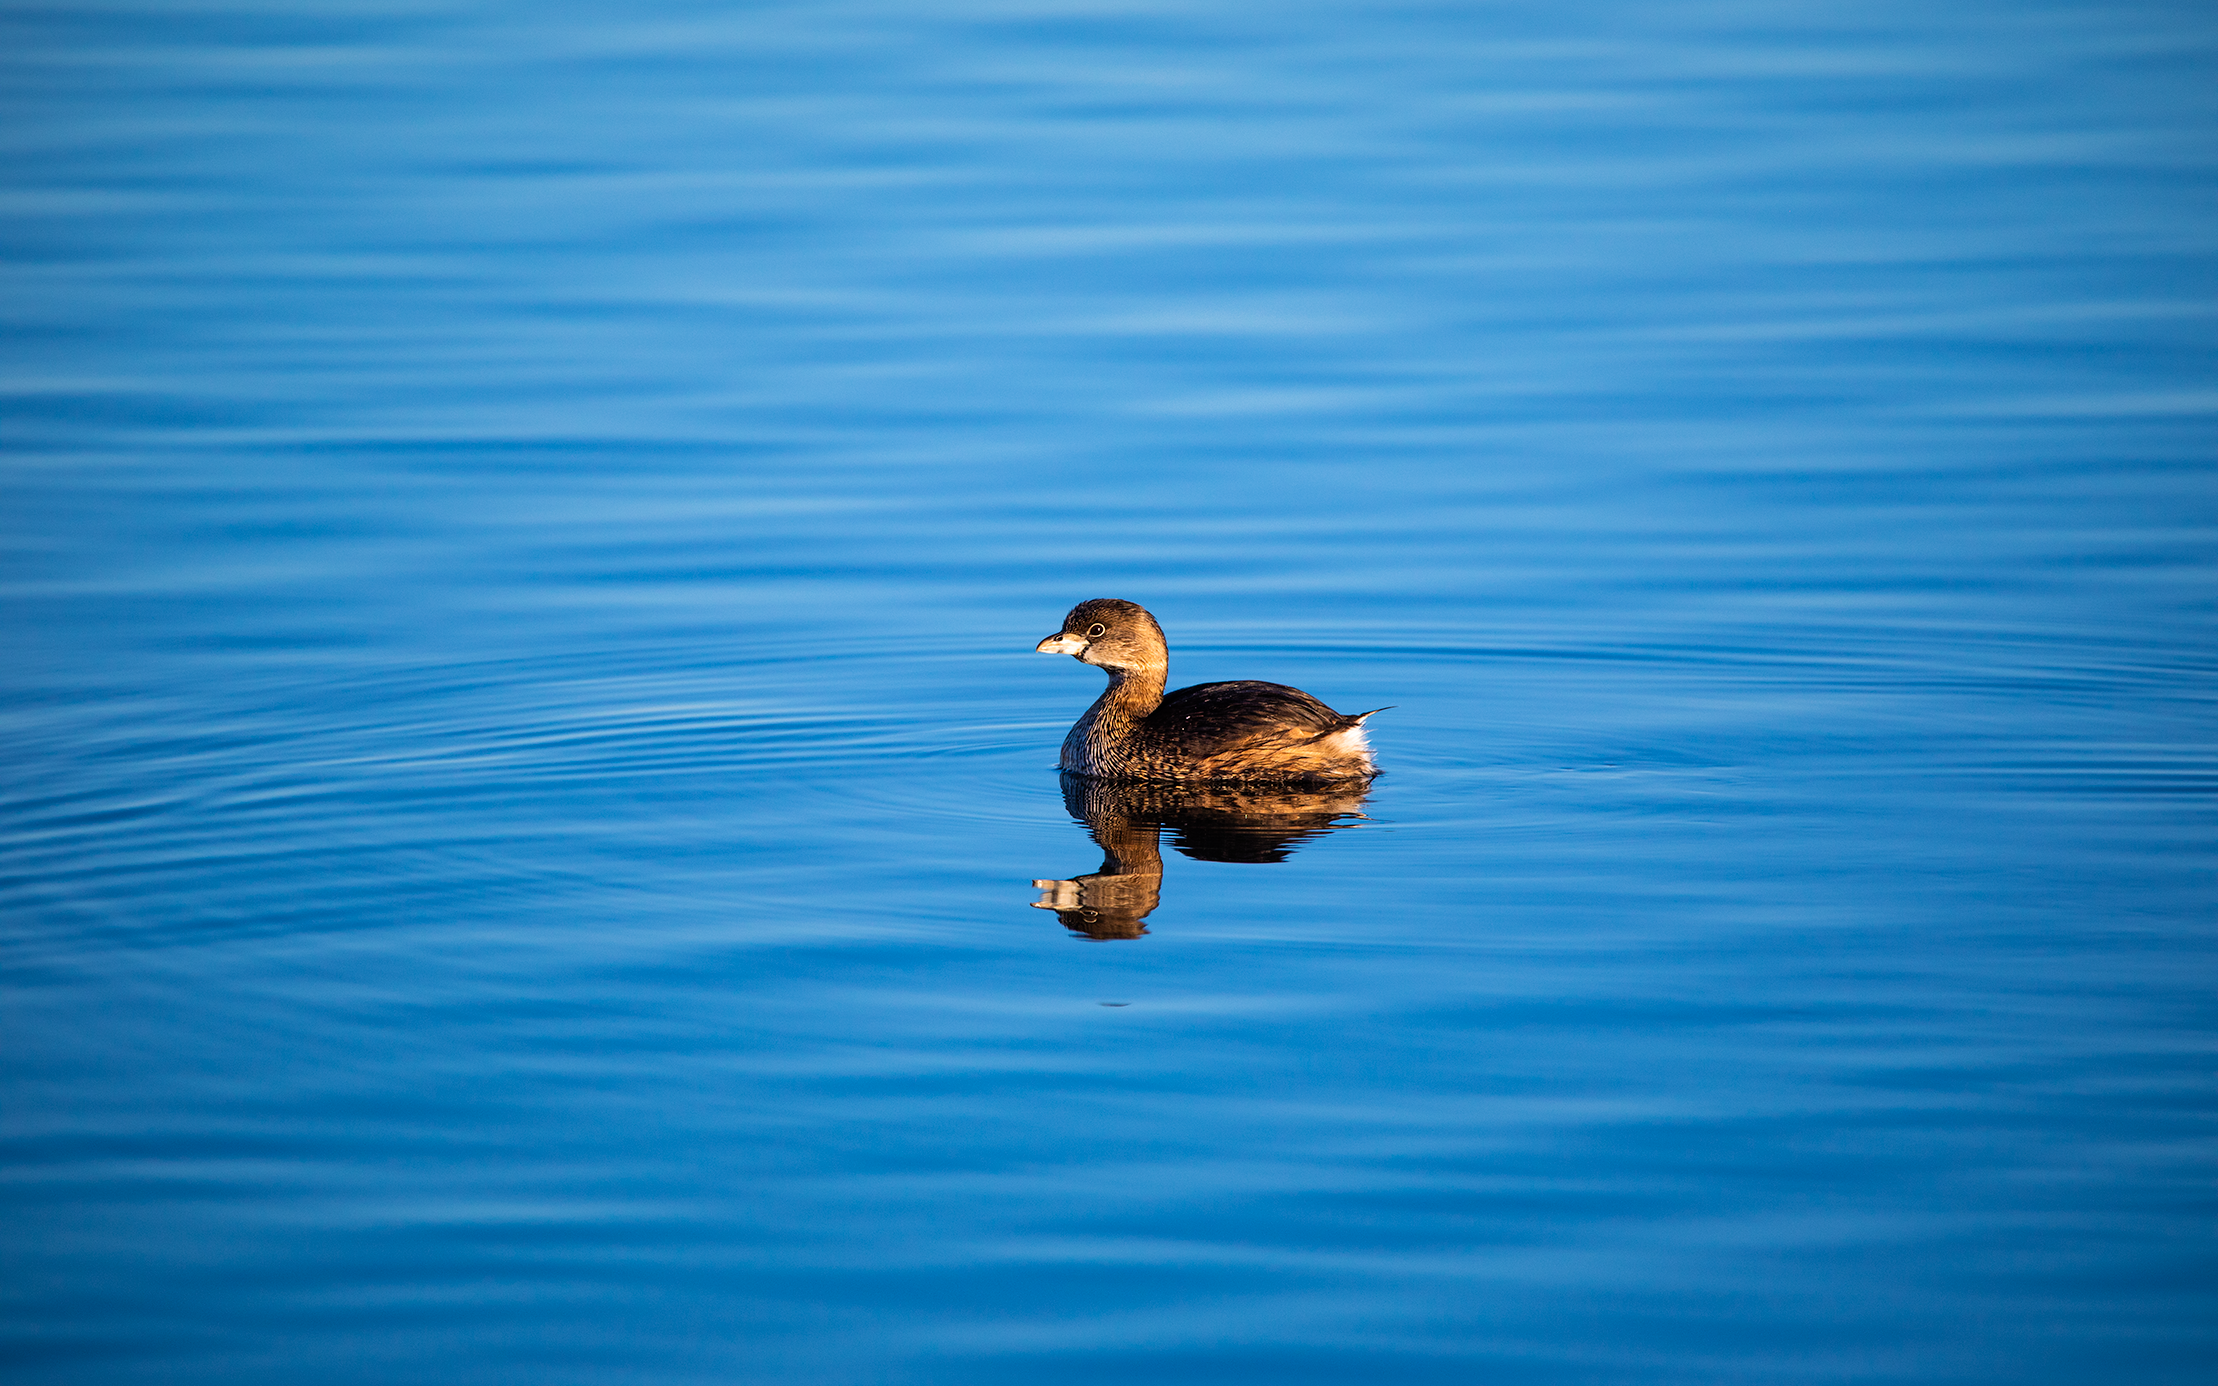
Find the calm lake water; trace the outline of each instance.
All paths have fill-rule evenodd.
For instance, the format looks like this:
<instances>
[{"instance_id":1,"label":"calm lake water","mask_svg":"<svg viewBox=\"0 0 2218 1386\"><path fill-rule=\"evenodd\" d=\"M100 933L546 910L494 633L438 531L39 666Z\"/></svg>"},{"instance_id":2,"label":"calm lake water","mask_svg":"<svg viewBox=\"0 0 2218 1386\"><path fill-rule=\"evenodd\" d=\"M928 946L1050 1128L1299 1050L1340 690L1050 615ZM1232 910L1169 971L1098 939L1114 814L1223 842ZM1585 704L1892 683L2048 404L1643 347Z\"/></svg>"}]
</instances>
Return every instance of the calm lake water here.
<instances>
[{"instance_id":1,"label":"calm lake water","mask_svg":"<svg viewBox=\"0 0 2218 1386\"><path fill-rule=\"evenodd\" d=\"M2206 1383L2218 1366L2217 804L2218 16L2190 3L1154 4L1141 0L611 6L116 2L5 17L7 418L0 934L8 1379L32 1383L1433 1383ZM1055 750L1101 676L1031 646L1088 596L1141 600L1169 630L1173 684L1263 677L1365 710L1386 772L1367 797L1121 797L1059 782Z\"/></svg>"}]
</instances>

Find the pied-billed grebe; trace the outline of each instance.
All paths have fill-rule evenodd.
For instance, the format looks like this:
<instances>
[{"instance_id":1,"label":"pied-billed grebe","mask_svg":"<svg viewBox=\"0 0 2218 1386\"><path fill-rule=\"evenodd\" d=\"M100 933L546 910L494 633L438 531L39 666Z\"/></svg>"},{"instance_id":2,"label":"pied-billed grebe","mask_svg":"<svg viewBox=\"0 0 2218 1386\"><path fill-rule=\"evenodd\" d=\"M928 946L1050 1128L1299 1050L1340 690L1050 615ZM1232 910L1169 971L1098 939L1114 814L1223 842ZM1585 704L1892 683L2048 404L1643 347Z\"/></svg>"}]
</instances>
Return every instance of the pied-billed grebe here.
<instances>
[{"instance_id":1,"label":"pied-billed grebe","mask_svg":"<svg viewBox=\"0 0 2218 1386\"><path fill-rule=\"evenodd\" d=\"M1263 782L1367 780L1378 773L1361 725L1372 712L1345 717L1301 690L1269 682L1241 681L1196 685L1165 695L1167 644L1154 616L1134 602L1094 598L1071 609L1059 632L1038 643L1038 652L1067 654L1107 671L1110 686L1067 734L1060 762L1065 771L1110 778L1162 781Z\"/></svg>"}]
</instances>

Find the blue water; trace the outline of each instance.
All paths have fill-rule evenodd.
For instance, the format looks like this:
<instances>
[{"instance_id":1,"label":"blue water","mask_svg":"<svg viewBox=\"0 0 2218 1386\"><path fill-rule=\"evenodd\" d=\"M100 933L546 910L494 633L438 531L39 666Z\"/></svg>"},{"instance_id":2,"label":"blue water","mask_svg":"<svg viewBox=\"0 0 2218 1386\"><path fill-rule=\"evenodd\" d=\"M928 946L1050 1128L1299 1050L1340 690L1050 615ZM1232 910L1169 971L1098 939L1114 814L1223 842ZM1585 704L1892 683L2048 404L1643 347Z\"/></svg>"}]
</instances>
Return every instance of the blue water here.
<instances>
[{"instance_id":1,"label":"blue water","mask_svg":"<svg viewBox=\"0 0 2218 1386\"><path fill-rule=\"evenodd\" d=\"M2188 1383L2218 1371L2218 708L2218 18L2173 3L1257 5L1193 3L201 5L131 1L6 13L0 864L0 1135L11 1383L1626 1383ZM1169 804L1065 795L1055 749L1100 675L1031 646L1087 596L1144 601L1170 633L1173 684L1263 677L1365 710L1387 775L1352 801Z\"/></svg>"}]
</instances>

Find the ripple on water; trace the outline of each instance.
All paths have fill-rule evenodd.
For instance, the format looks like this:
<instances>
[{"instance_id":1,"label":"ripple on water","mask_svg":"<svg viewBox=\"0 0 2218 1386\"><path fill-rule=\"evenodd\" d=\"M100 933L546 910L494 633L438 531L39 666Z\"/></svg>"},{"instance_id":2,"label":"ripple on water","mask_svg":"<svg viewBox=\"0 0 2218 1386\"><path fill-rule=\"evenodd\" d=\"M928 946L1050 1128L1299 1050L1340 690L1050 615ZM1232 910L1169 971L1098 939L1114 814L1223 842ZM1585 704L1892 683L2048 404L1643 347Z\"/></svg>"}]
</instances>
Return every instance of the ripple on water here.
<instances>
[{"instance_id":1,"label":"ripple on water","mask_svg":"<svg viewBox=\"0 0 2218 1386\"><path fill-rule=\"evenodd\" d=\"M1 896L87 921L131 917L159 899L161 922L132 924L142 942L263 919L271 929L299 928L317 907L288 882L311 878L421 897L465 878L479 898L554 886L577 871L554 847L617 832L647 804L697 798L696 823L739 827L732 803L758 798L762 817L821 822L1037 827L1066 821L1054 787L1055 746L1099 678L1013 678L1028 658L984 640L910 660L863 636L646 645L596 652L295 676L266 665L205 700L127 694L21 708L22 769L0 804ZM1853 796L1894 774L1978 776L2035 791L2205 793L2213 781L2207 757L2178 745L2075 737L2053 717L2033 737L1985 721L1972 699L2010 701L2037 689L2053 709L2088 708L2180 690L2188 652L1998 634L1949 647L1951 665L1875 626L1740 643L1499 644L1450 629L1405 630L1387 641L1319 630L1300 643L1213 630L1180 651L1185 668L1266 669L1311 687L1361 686L1404 704L1380 721L1382 811L1407 832L1490 818L1468 795L1528 793L1565 769L1614 780L1648 776L1647 795L1732 793L1747 749L1717 735L1737 707L1774 725L1802 716L1801 775L1830 774ZM568 807L531 815L545 852L518 857L514 805L537 794L561 797ZM2183 714L2201 711L2206 695L2178 694ZM759 815L735 840L761 838Z\"/></svg>"}]
</instances>

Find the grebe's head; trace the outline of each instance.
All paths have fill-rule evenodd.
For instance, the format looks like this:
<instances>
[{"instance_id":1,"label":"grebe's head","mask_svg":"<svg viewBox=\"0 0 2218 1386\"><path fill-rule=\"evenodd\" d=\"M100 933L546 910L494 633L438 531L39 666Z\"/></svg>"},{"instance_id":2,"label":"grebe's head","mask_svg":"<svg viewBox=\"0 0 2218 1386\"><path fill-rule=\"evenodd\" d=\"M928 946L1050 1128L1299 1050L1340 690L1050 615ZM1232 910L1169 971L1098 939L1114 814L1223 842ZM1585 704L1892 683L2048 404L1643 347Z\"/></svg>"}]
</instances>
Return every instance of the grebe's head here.
<instances>
[{"instance_id":1,"label":"grebe's head","mask_svg":"<svg viewBox=\"0 0 2218 1386\"><path fill-rule=\"evenodd\" d=\"M1080 603L1068 613L1058 633L1038 642L1037 652L1070 654L1085 663L1109 669L1162 668L1167 662L1167 647L1159 625L1146 609L1129 601L1103 598Z\"/></svg>"}]
</instances>

